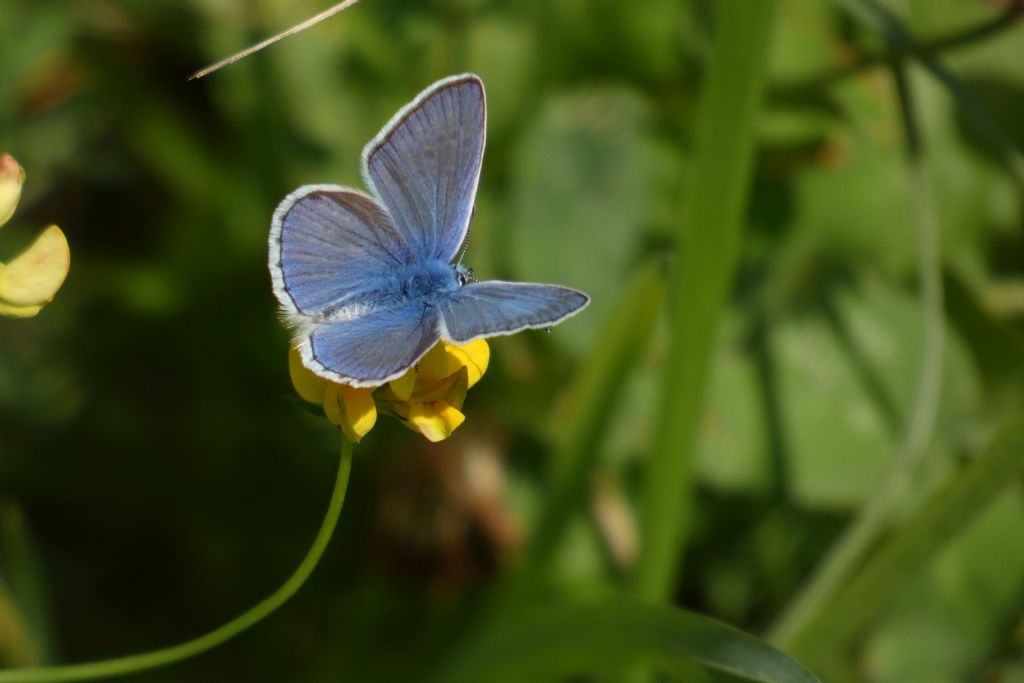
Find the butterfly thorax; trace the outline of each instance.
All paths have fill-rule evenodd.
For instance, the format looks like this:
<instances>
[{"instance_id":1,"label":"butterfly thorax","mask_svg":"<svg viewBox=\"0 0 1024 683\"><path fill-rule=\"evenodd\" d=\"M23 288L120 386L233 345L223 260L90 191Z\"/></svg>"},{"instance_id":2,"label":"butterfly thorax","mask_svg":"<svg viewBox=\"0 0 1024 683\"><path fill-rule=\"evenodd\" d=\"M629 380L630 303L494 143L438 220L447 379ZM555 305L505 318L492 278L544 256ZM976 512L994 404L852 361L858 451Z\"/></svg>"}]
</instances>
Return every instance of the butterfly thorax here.
<instances>
[{"instance_id":1,"label":"butterfly thorax","mask_svg":"<svg viewBox=\"0 0 1024 683\"><path fill-rule=\"evenodd\" d=\"M392 280L397 298L401 304L417 301L428 301L444 293L457 289L461 284L455 266L440 260L428 260L407 266L395 275Z\"/></svg>"}]
</instances>

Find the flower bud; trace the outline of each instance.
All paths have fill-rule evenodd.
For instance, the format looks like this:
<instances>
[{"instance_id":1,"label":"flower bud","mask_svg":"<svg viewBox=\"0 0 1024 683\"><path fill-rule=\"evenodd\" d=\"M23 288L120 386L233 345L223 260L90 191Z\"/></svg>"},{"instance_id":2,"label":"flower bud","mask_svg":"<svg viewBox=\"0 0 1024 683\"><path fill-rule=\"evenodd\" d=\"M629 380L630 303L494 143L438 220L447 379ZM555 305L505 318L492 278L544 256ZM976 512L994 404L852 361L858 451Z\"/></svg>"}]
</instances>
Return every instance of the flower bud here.
<instances>
[{"instance_id":1,"label":"flower bud","mask_svg":"<svg viewBox=\"0 0 1024 683\"><path fill-rule=\"evenodd\" d=\"M13 214L20 198L22 185L25 179L25 174L24 170L11 155L2 155L0 159L0 226L6 223Z\"/></svg>"}]
</instances>

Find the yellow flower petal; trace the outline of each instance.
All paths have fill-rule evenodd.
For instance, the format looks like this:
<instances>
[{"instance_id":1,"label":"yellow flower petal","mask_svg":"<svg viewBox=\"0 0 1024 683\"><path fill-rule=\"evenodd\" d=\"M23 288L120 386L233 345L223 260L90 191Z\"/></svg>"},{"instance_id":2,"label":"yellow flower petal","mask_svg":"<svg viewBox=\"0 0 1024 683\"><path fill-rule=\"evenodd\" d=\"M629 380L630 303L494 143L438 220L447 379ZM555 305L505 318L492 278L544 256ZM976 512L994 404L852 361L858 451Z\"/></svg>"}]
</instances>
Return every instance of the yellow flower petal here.
<instances>
[{"instance_id":1,"label":"yellow flower petal","mask_svg":"<svg viewBox=\"0 0 1024 683\"><path fill-rule=\"evenodd\" d=\"M333 424L340 426L344 423L346 419L340 395L339 386L330 382L325 388L323 403L323 407L328 420Z\"/></svg>"},{"instance_id":2,"label":"yellow flower petal","mask_svg":"<svg viewBox=\"0 0 1024 683\"><path fill-rule=\"evenodd\" d=\"M373 389L369 388L355 388L342 385L341 394L351 426L351 430L346 430L346 436L356 442L368 433L376 423L377 415L377 409L372 397Z\"/></svg>"},{"instance_id":3,"label":"yellow flower petal","mask_svg":"<svg viewBox=\"0 0 1024 683\"><path fill-rule=\"evenodd\" d=\"M443 343L438 343L427 352L416 365L417 386L420 387L431 384L452 374L448 366L448 359Z\"/></svg>"},{"instance_id":4,"label":"yellow flower petal","mask_svg":"<svg viewBox=\"0 0 1024 683\"><path fill-rule=\"evenodd\" d=\"M414 367L408 370L401 378L389 382L389 387L396 398L401 401L408 401L412 395L415 386L417 375L417 369Z\"/></svg>"},{"instance_id":5,"label":"yellow flower petal","mask_svg":"<svg viewBox=\"0 0 1024 683\"><path fill-rule=\"evenodd\" d=\"M42 305L50 301L63 283L68 273L70 262L70 251L64 234L55 224L43 231L32 244L12 261L0 268L0 302L19 307Z\"/></svg>"},{"instance_id":6,"label":"yellow flower petal","mask_svg":"<svg viewBox=\"0 0 1024 683\"><path fill-rule=\"evenodd\" d=\"M456 428L465 420L465 416L458 410L452 406L442 401L436 401L427 403L415 401L409 407L408 426L419 432L431 442L438 442L450 437Z\"/></svg>"},{"instance_id":7,"label":"yellow flower petal","mask_svg":"<svg viewBox=\"0 0 1024 683\"><path fill-rule=\"evenodd\" d=\"M468 388L476 384L486 371L489 363L489 347L485 339L479 339L460 346L445 344L449 365L449 373L453 373L460 367L465 367L468 372Z\"/></svg>"},{"instance_id":8,"label":"yellow flower petal","mask_svg":"<svg viewBox=\"0 0 1024 683\"><path fill-rule=\"evenodd\" d=\"M43 305L27 306L14 306L5 304L0 300L0 316L16 318L24 318L33 317L42 310Z\"/></svg>"},{"instance_id":9,"label":"yellow flower petal","mask_svg":"<svg viewBox=\"0 0 1024 683\"><path fill-rule=\"evenodd\" d=\"M464 402L468 388L468 370L464 367L460 367L455 373L426 387L417 392L412 400L428 403L435 401L442 401L460 410Z\"/></svg>"},{"instance_id":10,"label":"yellow flower petal","mask_svg":"<svg viewBox=\"0 0 1024 683\"><path fill-rule=\"evenodd\" d=\"M297 349L291 348L288 355L289 373L292 385L301 398L308 402L320 405L324 403L325 391L328 381L312 372L302 364L301 357Z\"/></svg>"},{"instance_id":11,"label":"yellow flower petal","mask_svg":"<svg viewBox=\"0 0 1024 683\"><path fill-rule=\"evenodd\" d=\"M389 400L385 394L383 405L402 421L407 421L409 416L410 402Z\"/></svg>"},{"instance_id":12,"label":"yellow flower petal","mask_svg":"<svg viewBox=\"0 0 1024 683\"><path fill-rule=\"evenodd\" d=\"M324 392L324 407L325 413L330 421L341 428L346 438L355 443L359 442L364 435L370 431L376 422L377 412L372 396L373 388L357 388L329 382Z\"/></svg>"},{"instance_id":13,"label":"yellow flower petal","mask_svg":"<svg viewBox=\"0 0 1024 683\"><path fill-rule=\"evenodd\" d=\"M451 375L437 380L429 384L420 383L411 401L429 402L435 400L444 400L450 390L451 385L456 381L456 375Z\"/></svg>"},{"instance_id":14,"label":"yellow flower petal","mask_svg":"<svg viewBox=\"0 0 1024 683\"><path fill-rule=\"evenodd\" d=\"M469 384L468 380L469 372L467 367L461 367L453 376L455 380L450 386L443 400L450 405L461 411L468 392Z\"/></svg>"},{"instance_id":15,"label":"yellow flower petal","mask_svg":"<svg viewBox=\"0 0 1024 683\"><path fill-rule=\"evenodd\" d=\"M25 171L11 155L2 155L0 159L0 226L6 223L12 216L20 199L21 189L25 179Z\"/></svg>"}]
</instances>

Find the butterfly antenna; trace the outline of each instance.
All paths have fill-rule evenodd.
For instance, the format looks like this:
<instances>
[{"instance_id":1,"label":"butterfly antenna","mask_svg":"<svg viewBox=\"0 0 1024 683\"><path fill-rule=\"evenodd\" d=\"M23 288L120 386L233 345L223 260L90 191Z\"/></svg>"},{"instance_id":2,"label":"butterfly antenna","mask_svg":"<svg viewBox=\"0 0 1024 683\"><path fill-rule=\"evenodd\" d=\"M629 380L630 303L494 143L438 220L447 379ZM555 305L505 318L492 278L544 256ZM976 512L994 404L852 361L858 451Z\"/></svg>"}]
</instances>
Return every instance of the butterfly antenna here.
<instances>
[{"instance_id":1,"label":"butterfly antenna","mask_svg":"<svg viewBox=\"0 0 1024 683\"><path fill-rule=\"evenodd\" d=\"M465 238L464 238L456 263L457 265L462 263L464 257L469 245L472 223L475 216L475 203L471 210L471 214Z\"/></svg>"},{"instance_id":2,"label":"butterfly antenna","mask_svg":"<svg viewBox=\"0 0 1024 683\"><path fill-rule=\"evenodd\" d=\"M360 0L343 0L320 13L254 45L206 67L190 75L187 80L195 80L206 76L222 68L240 60L282 39L300 32L323 21L357 3Z\"/></svg>"}]
</instances>

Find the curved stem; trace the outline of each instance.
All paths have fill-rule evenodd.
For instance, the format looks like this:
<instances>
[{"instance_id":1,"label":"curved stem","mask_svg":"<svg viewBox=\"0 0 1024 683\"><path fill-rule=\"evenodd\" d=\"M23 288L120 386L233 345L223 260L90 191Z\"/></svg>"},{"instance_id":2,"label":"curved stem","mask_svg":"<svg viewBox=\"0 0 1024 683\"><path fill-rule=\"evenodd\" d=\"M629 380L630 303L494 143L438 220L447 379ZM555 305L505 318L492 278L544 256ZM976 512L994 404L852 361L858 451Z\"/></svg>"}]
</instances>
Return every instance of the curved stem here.
<instances>
[{"instance_id":1,"label":"curved stem","mask_svg":"<svg viewBox=\"0 0 1024 683\"><path fill-rule=\"evenodd\" d=\"M343 438L343 443L335 486L323 523L308 553L296 570L277 591L241 615L208 633L180 644L136 655L79 664L0 670L0 683L48 683L60 681L77 681L112 677L154 668L177 662L207 651L241 633L262 620L287 601L302 586L317 564L331 538L343 505L348 482L352 456L352 444Z\"/></svg>"},{"instance_id":2,"label":"curved stem","mask_svg":"<svg viewBox=\"0 0 1024 683\"><path fill-rule=\"evenodd\" d=\"M876 495L872 496L799 595L791 603L772 630L769 640L778 646L787 647L812 631L816 620L826 613L839 592L892 521L893 512L911 489L913 477L934 433L941 391L944 350L944 318L940 236L929 184L924 171L922 143L908 76L902 56L895 54L892 65L906 136L910 176L916 217L921 310L923 324L920 368L912 411L899 451L885 482Z\"/></svg>"}]
</instances>

